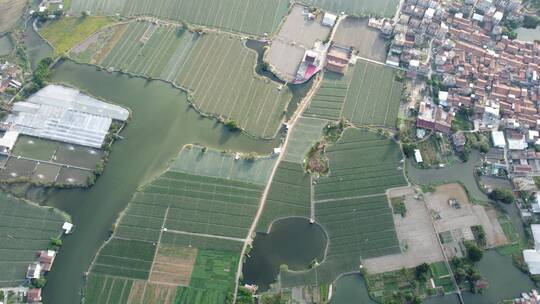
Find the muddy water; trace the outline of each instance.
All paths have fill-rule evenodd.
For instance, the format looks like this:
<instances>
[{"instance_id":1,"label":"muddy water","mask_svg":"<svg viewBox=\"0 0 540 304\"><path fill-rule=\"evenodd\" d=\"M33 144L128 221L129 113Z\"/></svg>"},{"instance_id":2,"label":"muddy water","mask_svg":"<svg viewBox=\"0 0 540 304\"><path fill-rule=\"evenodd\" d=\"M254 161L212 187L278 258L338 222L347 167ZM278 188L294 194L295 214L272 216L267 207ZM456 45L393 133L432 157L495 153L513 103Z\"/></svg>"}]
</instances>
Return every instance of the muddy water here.
<instances>
[{"instance_id":1,"label":"muddy water","mask_svg":"<svg viewBox=\"0 0 540 304\"><path fill-rule=\"evenodd\" d=\"M323 229L318 224L310 224L307 218L287 218L274 223L269 234L258 233L254 241L252 250L243 268L243 278L246 283L258 285L260 290L264 291L268 289L270 284L275 281L279 272L280 265L286 264L290 270L302 270L307 269L312 261L316 260L320 262L324 259L324 254L327 242L327 238Z\"/></svg>"},{"instance_id":2,"label":"muddy water","mask_svg":"<svg viewBox=\"0 0 540 304\"><path fill-rule=\"evenodd\" d=\"M110 74L90 66L79 65L68 61L61 64L54 69L53 81L65 83L78 87L92 95L131 108L133 117L128 126L122 133L123 139L114 144L109 162L104 173L90 190L73 190L59 191L46 201L47 205L56 207L69 213L72 217L76 228L73 235L68 236L51 272L47 277L48 283L44 291L44 303L65 304L72 304L80 302L79 292L83 286L82 276L87 269L97 250L110 234L110 230L120 211L124 209L137 187L166 168L168 161L175 156L182 146L189 143L197 143L221 149L248 152L252 151L263 154L270 153L277 141L264 141L251 138L237 132L232 133L214 120L204 118L188 106L185 94L163 82L146 80L119 74Z\"/></svg>"}]
</instances>

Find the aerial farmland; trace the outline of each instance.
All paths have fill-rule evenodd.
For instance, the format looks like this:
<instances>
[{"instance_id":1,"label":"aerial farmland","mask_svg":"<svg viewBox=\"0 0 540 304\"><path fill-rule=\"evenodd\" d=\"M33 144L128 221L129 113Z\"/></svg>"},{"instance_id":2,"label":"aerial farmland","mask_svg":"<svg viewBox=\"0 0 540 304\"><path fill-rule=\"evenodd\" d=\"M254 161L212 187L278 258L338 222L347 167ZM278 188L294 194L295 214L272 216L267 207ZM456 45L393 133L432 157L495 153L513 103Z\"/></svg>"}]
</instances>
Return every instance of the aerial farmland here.
<instances>
[{"instance_id":1,"label":"aerial farmland","mask_svg":"<svg viewBox=\"0 0 540 304\"><path fill-rule=\"evenodd\" d=\"M493 150L480 124L468 123L469 118L487 120L484 106L454 108L452 101L485 97L474 85L494 80L481 73L468 76L465 84L452 81L481 66L489 68L483 58L468 53L513 53L496 59L515 64L518 58L528 58L527 69L517 68L497 81L520 80L528 90L497 92L499 97L513 95L522 115L534 110L529 103L539 93L536 60L526 57L538 51L536 44L506 38L523 17L508 7L512 1L461 1L379 0L43 0L21 5L22 1L0 0L0 233L0 303L109 304L291 304L414 303L429 302L495 303L495 292L514 298L533 281L523 272L514 273L511 258L524 269L520 251L529 245L522 229L514 229L515 218L533 209L533 196L509 191L491 194L481 181L512 187L502 176L482 177L532 163L521 160L501 163L519 154L534 158L537 154ZM470 46L486 28L500 26L504 36L483 48ZM427 148L444 150L448 162L436 169L422 163L432 161ZM493 265L503 268L516 284L505 292L500 278L493 278ZM476 30L466 43L457 33L466 30L465 23ZM531 149L539 138L534 131L523 138ZM453 75L441 77L441 71L459 64ZM456 158L459 149L471 159ZM501 35L493 28L486 39ZM521 46L508 52L503 45Z\"/></svg>"}]
</instances>

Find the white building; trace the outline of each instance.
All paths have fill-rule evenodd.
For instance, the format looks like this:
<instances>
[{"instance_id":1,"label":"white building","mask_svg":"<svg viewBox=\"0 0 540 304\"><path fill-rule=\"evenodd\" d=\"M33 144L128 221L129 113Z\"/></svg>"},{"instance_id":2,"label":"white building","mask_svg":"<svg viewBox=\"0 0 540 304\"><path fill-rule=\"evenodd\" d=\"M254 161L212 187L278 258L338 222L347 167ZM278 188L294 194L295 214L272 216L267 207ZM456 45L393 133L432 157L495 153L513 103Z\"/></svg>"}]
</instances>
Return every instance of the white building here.
<instances>
[{"instance_id":1,"label":"white building","mask_svg":"<svg viewBox=\"0 0 540 304\"><path fill-rule=\"evenodd\" d=\"M535 245L535 249L527 249L523 251L524 260L528 267L531 274L536 275L540 274L540 225L536 224L532 224L531 228Z\"/></svg>"},{"instance_id":2,"label":"white building","mask_svg":"<svg viewBox=\"0 0 540 304\"><path fill-rule=\"evenodd\" d=\"M333 14L329 13L325 13L322 21L322 25L332 27L334 26L337 20L337 16Z\"/></svg>"},{"instance_id":3,"label":"white building","mask_svg":"<svg viewBox=\"0 0 540 304\"><path fill-rule=\"evenodd\" d=\"M492 140L494 147L499 148L503 148L506 146L506 142L504 134L502 131L492 131L491 136L492 136Z\"/></svg>"},{"instance_id":4,"label":"white building","mask_svg":"<svg viewBox=\"0 0 540 304\"><path fill-rule=\"evenodd\" d=\"M415 149L414 152L415 159L417 163L423 163L423 159L421 155L421 153L419 149Z\"/></svg>"}]
</instances>

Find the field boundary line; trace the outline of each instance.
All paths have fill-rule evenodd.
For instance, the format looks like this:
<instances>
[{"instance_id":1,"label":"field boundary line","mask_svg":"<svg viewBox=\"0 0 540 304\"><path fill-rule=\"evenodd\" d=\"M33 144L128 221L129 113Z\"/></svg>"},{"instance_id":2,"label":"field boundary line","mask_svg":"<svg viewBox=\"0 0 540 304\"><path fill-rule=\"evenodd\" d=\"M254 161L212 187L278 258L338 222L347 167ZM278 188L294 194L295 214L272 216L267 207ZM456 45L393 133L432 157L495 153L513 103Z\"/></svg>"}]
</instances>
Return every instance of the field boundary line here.
<instances>
[{"instance_id":1,"label":"field boundary line","mask_svg":"<svg viewBox=\"0 0 540 304\"><path fill-rule=\"evenodd\" d=\"M160 234L156 243L156 249L153 257L151 266L149 270L149 278L153 270L155 263L156 257L158 253L162 237L164 230L164 228L167 218L170 207L167 207L167 208L164 215L160 231Z\"/></svg>"},{"instance_id":2,"label":"field boundary line","mask_svg":"<svg viewBox=\"0 0 540 304\"><path fill-rule=\"evenodd\" d=\"M220 239L227 240L235 241L240 242L244 242L247 240L245 239L223 236L208 234L197 233L184 231L175 230L171 230L169 229L165 232L176 234L181 234L197 236L203 237Z\"/></svg>"},{"instance_id":3,"label":"field boundary line","mask_svg":"<svg viewBox=\"0 0 540 304\"><path fill-rule=\"evenodd\" d=\"M368 195L354 196L350 197L336 198L320 200L313 200L315 205L316 204L325 203L338 201L347 200L357 199L366 198L370 198L372 197L383 196L387 194L383 192L383 193L372 194Z\"/></svg>"}]
</instances>

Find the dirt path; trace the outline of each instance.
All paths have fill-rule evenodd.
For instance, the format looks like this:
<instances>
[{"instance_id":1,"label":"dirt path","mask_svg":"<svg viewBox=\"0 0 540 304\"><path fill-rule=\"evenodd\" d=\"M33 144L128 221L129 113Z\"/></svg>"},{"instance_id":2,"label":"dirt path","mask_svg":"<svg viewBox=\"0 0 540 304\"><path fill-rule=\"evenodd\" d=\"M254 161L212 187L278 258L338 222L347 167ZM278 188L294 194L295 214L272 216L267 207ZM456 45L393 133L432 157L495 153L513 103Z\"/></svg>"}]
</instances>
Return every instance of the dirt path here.
<instances>
[{"instance_id":1,"label":"dirt path","mask_svg":"<svg viewBox=\"0 0 540 304\"><path fill-rule=\"evenodd\" d=\"M309 104L311 100L318 90L322 82L324 73L322 70L321 73L317 78L312 88L311 89L301 102L299 106L289 121L288 120L289 129L286 136L281 150L283 151L278 157L270 175L265 188L261 196L259 207L250 228L241 253L236 276L236 284L234 294L234 299L233 303L235 303L237 294L238 287L243 265L243 257L248 247L252 242L258 222L262 214L266 204L268 194L270 189L276 172L279 165L284 158L291 135L294 128L299 119Z\"/></svg>"}]
</instances>

